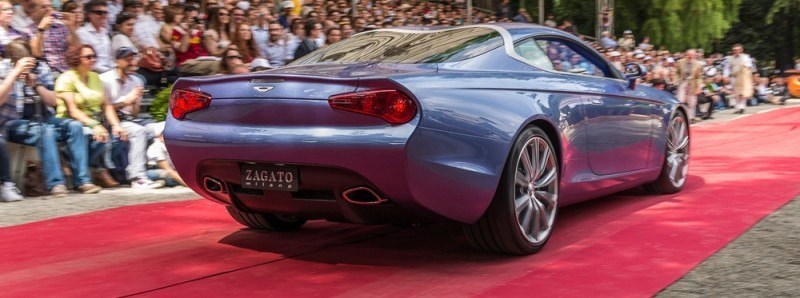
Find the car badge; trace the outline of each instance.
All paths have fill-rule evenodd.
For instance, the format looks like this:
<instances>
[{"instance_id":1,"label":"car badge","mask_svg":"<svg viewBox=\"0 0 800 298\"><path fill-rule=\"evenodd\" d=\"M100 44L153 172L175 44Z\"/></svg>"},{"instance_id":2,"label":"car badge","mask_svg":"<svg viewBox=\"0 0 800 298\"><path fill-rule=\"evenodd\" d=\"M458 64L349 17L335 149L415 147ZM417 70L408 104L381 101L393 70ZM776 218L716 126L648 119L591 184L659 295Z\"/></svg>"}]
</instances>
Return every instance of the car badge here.
<instances>
[{"instance_id":1,"label":"car badge","mask_svg":"<svg viewBox=\"0 0 800 298\"><path fill-rule=\"evenodd\" d=\"M257 87L252 87L257 91L263 93L267 92L275 88L272 86L255 86Z\"/></svg>"}]
</instances>

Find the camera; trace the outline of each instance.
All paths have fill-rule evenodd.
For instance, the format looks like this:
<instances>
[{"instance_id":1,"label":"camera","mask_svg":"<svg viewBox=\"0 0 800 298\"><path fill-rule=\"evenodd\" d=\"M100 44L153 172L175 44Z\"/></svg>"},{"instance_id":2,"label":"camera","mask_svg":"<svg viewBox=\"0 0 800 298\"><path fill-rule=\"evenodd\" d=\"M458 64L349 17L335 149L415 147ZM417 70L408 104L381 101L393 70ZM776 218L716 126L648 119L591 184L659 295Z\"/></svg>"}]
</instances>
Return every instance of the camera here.
<instances>
[{"instance_id":1,"label":"camera","mask_svg":"<svg viewBox=\"0 0 800 298\"><path fill-rule=\"evenodd\" d=\"M37 58L36 61L36 66L30 71L34 74L39 75L41 71L42 68L46 66L47 61L46 60Z\"/></svg>"},{"instance_id":2,"label":"camera","mask_svg":"<svg viewBox=\"0 0 800 298\"><path fill-rule=\"evenodd\" d=\"M59 20L63 19L63 15L60 13L55 12L50 15L55 19L58 19Z\"/></svg>"}]
</instances>

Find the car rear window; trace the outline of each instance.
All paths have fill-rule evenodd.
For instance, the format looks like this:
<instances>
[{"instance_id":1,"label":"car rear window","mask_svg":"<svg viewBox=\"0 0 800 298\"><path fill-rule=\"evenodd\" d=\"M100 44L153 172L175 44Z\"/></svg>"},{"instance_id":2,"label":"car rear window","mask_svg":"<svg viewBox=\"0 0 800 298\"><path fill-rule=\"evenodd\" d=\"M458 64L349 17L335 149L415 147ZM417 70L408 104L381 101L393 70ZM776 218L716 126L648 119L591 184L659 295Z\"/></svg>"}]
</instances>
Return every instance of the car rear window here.
<instances>
[{"instance_id":1,"label":"car rear window","mask_svg":"<svg viewBox=\"0 0 800 298\"><path fill-rule=\"evenodd\" d=\"M290 65L299 65L324 63L380 62L409 64L454 62L472 58L492 50L503 45L503 39L499 32L493 29L482 27L471 27L440 31L373 31L357 35L309 54L295 61Z\"/></svg>"}]
</instances>

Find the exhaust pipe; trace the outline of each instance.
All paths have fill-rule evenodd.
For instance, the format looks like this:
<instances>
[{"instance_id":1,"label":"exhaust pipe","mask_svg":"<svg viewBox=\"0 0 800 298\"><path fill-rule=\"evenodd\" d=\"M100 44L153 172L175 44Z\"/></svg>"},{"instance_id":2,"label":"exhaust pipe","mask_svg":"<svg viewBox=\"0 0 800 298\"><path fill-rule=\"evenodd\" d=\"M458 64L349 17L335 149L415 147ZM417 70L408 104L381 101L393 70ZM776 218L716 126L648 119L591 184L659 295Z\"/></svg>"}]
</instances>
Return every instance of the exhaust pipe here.
<instances>
[{"instance_id":1,"label":"exhaust pipe","mask_svg":"<svg viewBox=\"0 0 800 298\"><path fill-rule=\"evenodd\" d=\"M347 190L342 193L343 198L348 202L353 204L360 205L376 205L381 204L389 200L378 195L375 191L367 187L356 187Z\"/></svg>"},{"instance_id":2,"label":"exhaust pipe","mask_svg":"<svg viewBox=\"0 0 800 298\"><path fill-rule=\"evenodd\" d=\"M203 185L208 192L222 194L227 194L227 190L225 189L224 185L221 181L217 179L212 177L206 176L203 180Z\"/></svg>"}]
</instances>

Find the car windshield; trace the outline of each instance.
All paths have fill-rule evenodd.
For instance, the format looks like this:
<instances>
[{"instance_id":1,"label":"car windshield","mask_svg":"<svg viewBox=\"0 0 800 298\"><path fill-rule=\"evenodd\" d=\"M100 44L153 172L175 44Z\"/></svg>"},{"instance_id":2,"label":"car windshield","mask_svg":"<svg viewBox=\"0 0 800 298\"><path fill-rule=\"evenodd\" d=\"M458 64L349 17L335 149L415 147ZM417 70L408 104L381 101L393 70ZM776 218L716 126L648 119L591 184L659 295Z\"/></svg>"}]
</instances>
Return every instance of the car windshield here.
<instances>
[{"instance_id":1,"label":"car windshield","mask_svg":"<svg viewBox=\"0 0 800 298\"><path fill-rule=\"evenodd\" d=\"M478 56L503 45L503 37L495 30L484 27L470 27L441 31L373 31L357 35L332 45L323 48L295 61L290 65L302 65L320 63L376 62L408 64L454 62Z\"/></svg>"}]
</instances>

